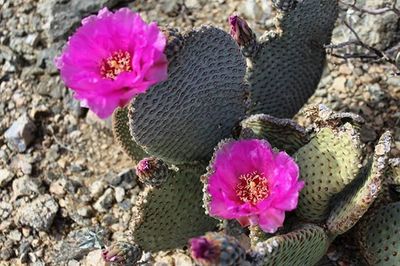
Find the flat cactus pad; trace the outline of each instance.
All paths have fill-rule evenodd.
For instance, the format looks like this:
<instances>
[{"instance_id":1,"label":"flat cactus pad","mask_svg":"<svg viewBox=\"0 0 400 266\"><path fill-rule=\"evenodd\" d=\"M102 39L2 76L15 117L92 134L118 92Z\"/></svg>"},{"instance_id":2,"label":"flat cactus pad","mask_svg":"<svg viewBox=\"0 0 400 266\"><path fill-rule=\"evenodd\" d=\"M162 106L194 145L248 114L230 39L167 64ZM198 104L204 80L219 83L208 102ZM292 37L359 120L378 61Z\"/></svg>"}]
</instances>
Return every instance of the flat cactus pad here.
<instances>
[{"instance_id":1,"label":"flat cactus pad","mask_svg":"<svg viewBox=\"0 0 400 266\"><path fill-rule=\"evenodd\" d=\"M371 162L367 165L367 169L362 170L363 175L359 176L360 180L356 180L353 186L349 187L345 194L340 198L336 202L327 221L327 226L330 233L334 235L339 235L344 233L354 226L357 221L363 216L374 201L380 190L388 160L388 154L390 150L391 142L391 137L390 132L387 132L382 135L375 149L375 153Z\"/></svg>"},{"instance_id":2,"label":"flat cactus pad","mask_svg":"<svg viewBox=\"0 0 400 266\"><path fill-rule=\"evenodd\" d=\"M392 203L382 207L375 212L373 216L364 221L362 229L359 233L359 241L362 248L362 252L365 258L369 263L370 265L379 266L395 266L399 265L400 259L400 201L398 202Z\"/></svg>"},{"instance_id":3,"label":"flat cactus pad","mask_svg":"<svg viewBox=\"0 0 400 266\"><path fill-rule=\"evenodd\" d=\"M214 229L217 223L216 220L206 215L202 205L202 184L199 179L201 174L204 172L203 167L192 166L182 167L176 172L172 174L160 188L148 187L140 194L135 207L131 227L133 240L146 251L158 251L176 248L180 248L186 245L189 238L202 235L206 232Z\"/></svg>"},{"instance_id":4,"label":"flat cactus pad","mask_svg":"<svg viewBox=\"0 0 400 266\"><path fill-rule=\"evenodd\" d=\"M128 110L127 108L117 108L114 112L112 118L112 122L113 134L115 139L125 152L132 160L137 161L141 159L147 155L142 149L142 148L138 146L131 136L129 127Z\"/></svg>"},{"instance_id":5,"label":"flat cactus pad","mask_svg":"<svg viewBox=\"0 0 400 266\"><path fill-rule=\"evenodd\" d=\"M145 93L136 97L130 107L130 125L132 136L139 145L152 156L156 156L170 163L178 164L202 160L208 160L212 153L214 146L222 139L230 136L233 128L245 115L247 96L246 86L243 81L246 69L246 64L238 46L228 33L210 26L204 26L183 35L184 41L183 45L175 55L168 68L169 79L152 87Z\"/></svg>"},{"instance_id":6,"label":"flat cactus pad","mask_svg":"<svg viewBox=\"0 0 400 266\"><path fill-rule=\"evenodd\" d=\"M253 115L246 119L241 122L242 129L250 129L255 136L261 139L267 140L272 146L285 151L289 154L293 154L295 152L301 147L305 145L308 141L308 137L304 129L292 120L286 119L281 119L273 117L269 115L257 114L258 115Z\"/></svg>"},{"instance_id":7,"label":"flat cactus pad","mask_svg":"<svg viewBox=\"0 0 400 266\"><path fill-rule=\"evenodd\" d=\"M361 162L362 146L358 135L350 124L345 124L339 131L335 131L330 128L322 128L310 141L310 142L297 151L294 156L299 166L301 178L305 181L305 187L300 193L298 207L295 213L300 217L309 221L322 221L328 217L330 209L330 202L333 197L343 190L345 186L355 179L361 167Z\"/></svg>"},{"instance_id":8,"label":"flat cactus pad","mask_svg":"<svg viewBox=\"0 0 400 266\"><path fill-rule=\"evenodd\" d=\"M307 225L302 228L283 235L279 235L271 238L263 242L258 243L255 249L256 253L256 257L258 257L259 265L268 266L298 266L315 265L325 254L329 246L329 242L328 237L323 228L315 225Z\"/></svg>"},{"instance_id":9,"label":"flat cactus pad","mask_svg":"<svg viewBox=\"0 0 400 266\"><path fill-rule=\"evenodd\" d=\"M249 58L251 62L248 72L248 80L250 84L251 96L251 114L263 113L282 118L290 118L294 116L316 89L322 74L326 54L323 45L330 43L331 34L337 17L338 9L338 4L336 0L308 0L297 4L294 9L279 15L278 20L278 30L267 34L261 38L257 52ZM274 1L279 4L291 1Z\"/></svg>"}]
</instances>

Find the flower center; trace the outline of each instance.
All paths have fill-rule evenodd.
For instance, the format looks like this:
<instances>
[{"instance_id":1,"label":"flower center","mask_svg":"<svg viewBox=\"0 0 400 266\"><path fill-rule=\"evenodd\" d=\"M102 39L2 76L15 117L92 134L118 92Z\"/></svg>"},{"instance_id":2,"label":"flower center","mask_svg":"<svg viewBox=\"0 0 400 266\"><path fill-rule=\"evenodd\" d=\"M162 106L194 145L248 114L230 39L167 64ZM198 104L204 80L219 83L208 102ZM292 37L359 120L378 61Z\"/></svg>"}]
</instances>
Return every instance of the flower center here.
<instances>
[{"instance_id":1,"label":"flower center","mask_svg":"<svg viewBox=\"0 0 400 266\"><path fill-rule=\"evenodd\" d=\"M264 175L259 173L255 171L248 174L241 175L239 178L239 182L235 190L238 197L244 202L249 202L254 205L260 201L264 199L269 195L268 182Z\"/></svg>"},{"instance_id":2,"label":"flower center","mask_svg":"<svg viewBox=\"0 0 400 266\"><path fill-rule=\"evenodd\" d=\"M116 51L118 52L114 52L111 56L107 58L102 60L100 71L101 75L105 78L111 79L114 80L120 73L124 72L128 72L132 71L131 60L131 56L129 52L125 51Z\"/></svg>"}]
</instances>

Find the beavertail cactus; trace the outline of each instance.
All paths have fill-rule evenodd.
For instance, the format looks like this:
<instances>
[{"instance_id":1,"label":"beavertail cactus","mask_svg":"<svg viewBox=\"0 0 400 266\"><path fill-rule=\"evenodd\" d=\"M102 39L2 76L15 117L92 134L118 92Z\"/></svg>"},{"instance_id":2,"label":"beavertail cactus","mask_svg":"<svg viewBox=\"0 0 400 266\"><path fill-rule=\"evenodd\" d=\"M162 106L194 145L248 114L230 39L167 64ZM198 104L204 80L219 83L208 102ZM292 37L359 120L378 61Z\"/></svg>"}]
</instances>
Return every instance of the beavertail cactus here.
<instances>
[{"instance_id":1,"label":"beavertail cactus","mask_svg":"<svg viewBox=\"0 0 400 266\"><path fill-rule=\"evenodd\" d=\"M345 124L337 129L323 128L312 137L309 143L298 150L294 155L300 168L301 177L306 183L305 188L300 195L298 208L296 212L301 217L309 221L323 221L328 217L330 209L330 203L336 195L355 179L362 165L362 145L358 134L351 124Z\"/></svg>"},{"instance_id":2,"label":"beavertail cactus","mask_svg":"<svg viewBox=\"0 0 400 266\"><path fill-rule=\"evenodd\" d=\"M241 122L242 132L246 134L252 133L252 137L268 140L272 146L285 151L290 154L293 154L295 152L309 141L305 130L300 126L292 120L288 119L282 119L276 118L272 116L263 114L259 114L257 115L253 115L247 118ZM246 137L242 134L241 137Z\"/></svg>"},{"instance_id":3,"label":"beavertail cactus","mask_svg":"<svg viewBox=\"0 0 400 266\"><path fill-rule=\"evenodd\" d=\"M398 201L384 206L375 211L373 215L368 217L363 223L358 237L362 253L370 265L384 266L389 265L398 265L400 258L400 233L399 229L400 213L400 201Z\"/></svg>"},{"instance_id":4,"label":"beavertail cactus","mask_svg":"<svg viewBox=\"0 0 400 266\"><path fill-rule=\"evenodd\" d=\"M354 232L366 260L373 265L390 265L398 262L400 253L398 224L399 216L399 159L389 159L391 138L389 132L383 133L372 155L365 154L358 130L364 119L349 113L337 113L323 106L311 108L306 112L313 124L306 130L291 120L315 90L320 78L325 60L324 44L329 44L338 9L338 0L273 0L278 12L276 30L258 38L245 21L236 15L230 17L231 34L212 26L203 26L183 32L170 28L159 28L154 24L145 24L136 13L123 9L112 13L106 10L84 20L84 30L78 30L57 63L67 84L77 92L76 96L102 117L106 117L113 111L113 130L116 140L137 164L137 175L143 189L136 200L128 230L130 241L115 243L102 252L107 262L137 263L143 250L153 252L184 247L190 238L191 253L196 262L203 265L314 265L325 255L330 244L337 236ZM222 226L231 223L223 220L237 220L242 227L251 226L251 233L243 228L236 237L206 232L221 229L227 233L234 231ZM93 63L77 50L77 42L85 52L97 47ZM89 38L100 42L84 43L85 37L94 26L97 30ZM107 25L115 26L101 35Z\"/></svg>"},{"instance_id":5,"label":"beavertail cactus","mask_svg":"<svg viewBox=\"0 0 400 266\"><path fill-rule=\"evenodd\" d=\"M204 168L199 166L188 166L182 165L179 170L161 171L169 174L164 183L158 187L152 186L148 186L141 192L134 208L134 214L131 223L132 237L136 244L140 245L145 251L156 251L183 247L191 237L197 236L212 230L216 227L216 221L205 214L202 205L202 185L199 178Z\"/></svg>"},{"instance_id":6,"label":"beavertail cactus","mask_svg":"<svg viewBox=\"0 0 400 266\"><path fill-rule=\"evenodd\" d=\"M361 170L360 175L356 181L345 191L343 193L334 206L327 221L327 227L331 234L337 235L342 234L349 230L365 213L377 197L381 189L384 176L388 161L388 154L390 150L391 140L390 132L387 132L382 135L375 149L375 152L365 168Z\"/></svg>"},{"instance_id":7,"label":"beavertail cactus","mask_svg":"<svg viewBox=\"0 0 400 266\"><path fill-rule=\"evenodd\" d=\"M133 139L148 153L169 162L177 164L205 160L209 158L215 145L223 138L229 137L233 128L245 115L247 95L246 86L244 82L245 68L245 60L235 42L226 32L211 26L205 26L188 32L183 35L183 45L169 64L168 71L168 80L150 88L148 92L134 99L130 107L129 122Z\"/></svg>"},{"instance_id":8,"label":"beavertail cactus","mask_svg":"<svg viewBox=\"0 0 400 266\"><path fill-rule=\"evenodd\" d=\"M294 116L316 89L320 79L325 61L325 53L324 44L330 44L331 35L338 13L338 4L336 0L311 0L301 1L277 0L273 3L281 10L286 11L278 15L276 30L263 35L256 44L256 49L244 47L245 51L254 50L253 54L247 55L250 62L248 68L247 79L250 85L251 105L250 110L251 114L263 113L282 118L290 118Z\"/></svg>"},{"instance_id":9,"label":"beavertail cactus","mask_svg":"<svg viewBox=\"0 0 400 266\"><path fill-rule=\"evenodd\" d=\"M304 226L289 233L272 237L265 241L258 243L255 249L255 265L271 266L280 265L315 265L323 256L326 252L330 244L328 236L325 232L324 229L318 226L309 224Z\"/></svg>"}]
</instances>

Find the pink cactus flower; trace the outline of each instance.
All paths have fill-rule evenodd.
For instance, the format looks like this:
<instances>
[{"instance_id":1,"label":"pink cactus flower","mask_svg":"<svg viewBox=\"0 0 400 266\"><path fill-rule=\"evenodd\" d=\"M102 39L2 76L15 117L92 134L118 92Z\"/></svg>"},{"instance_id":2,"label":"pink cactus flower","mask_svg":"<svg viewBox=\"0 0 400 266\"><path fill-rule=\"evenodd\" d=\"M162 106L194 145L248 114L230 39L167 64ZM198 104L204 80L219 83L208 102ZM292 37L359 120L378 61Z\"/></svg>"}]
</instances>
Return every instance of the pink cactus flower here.
<instances>
[{"instance_id":1,"label":"pink cactus flower","mask_svg":"<svg viewBox=\"0 0 400 266\"><path fill-rule=\"evenodd\" d=\"M164 51L166 44L166 38L155 23L146 24L139 15L126 8L119 9L114 14L104 7L97 15L89 16L82 21L82 25L70 38L61 56L55 59L56 65L60 71L61 76L66 85L75 92L75 98L82 101L82 105L88 107L101 118L107 118L118 106L123 107L136 95L145 92L150 86L167 79L167 60Z\"/></svg>"},{"instance_id":2,"label":"pink cactus flower","mask_svg":"<svg viewBox=\"0 0 400 266\"><path fill-rule=\"evenodd\" d=\"M293 159L283 151L277 152L272 149L269 143L263 140L246 140L232 141L221 145L219 150L215 153L209 174L205 176L206 188L209 198L208 209L211 216L227 219L237 219L242 226L257 225L265 232L274 233L284 223L285 212L293 210L297 207L299 192L304 187L304 182L299 180L299 168Z\"/></svg>"}]
</instances>

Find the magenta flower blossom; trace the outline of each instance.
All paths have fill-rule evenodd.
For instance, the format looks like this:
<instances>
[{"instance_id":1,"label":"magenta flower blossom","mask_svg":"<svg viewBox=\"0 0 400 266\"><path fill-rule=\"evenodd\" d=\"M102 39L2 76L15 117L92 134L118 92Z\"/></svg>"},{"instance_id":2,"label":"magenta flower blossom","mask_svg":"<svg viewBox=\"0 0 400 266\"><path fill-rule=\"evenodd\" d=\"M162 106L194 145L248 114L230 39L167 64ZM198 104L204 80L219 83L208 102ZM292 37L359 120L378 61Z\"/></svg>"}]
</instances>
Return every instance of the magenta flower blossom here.
<instances>
[{"instance_id":1,"label":"magenta flower blossom","mask_svg":"<svg viewBox=\"0 0 400 266\"><path fill-rule=\"evenodd\" d=\"M227 219L237 219L242 226L257 225L265 232L274 233L283 223L285 216L285 212L293 210L297 207L299 192L304 187L304 182L298 180L299 174L298 166L292 158L284 152L275 152L267 141L253 139L247 140L233 141L223 144L214 156L214 160L211 164L211 170L206 179L206 188L209 196L208 209L211 216Z\"/></svg>"},{"instance_id":2,"label":"magenta flower blossom","mask_svg":"<svg viewBox=\"0 0 400 266\"><path fill-rule=\"evenodd\" d=\"M118 106L123 107L136 95L145 92L150 86L167 79L167 61L164 51L166 44L166 38L155 23L146 24L139 15L126 8L119 9L114 14L104 7L97 15L89 16L82 21L82 25L69 40L61 56L56 58L55 62L66 85L75 92L75 98L82 101L82 105L88 107L101 118L107 118Z\"/></svg>"}]
</instances>

